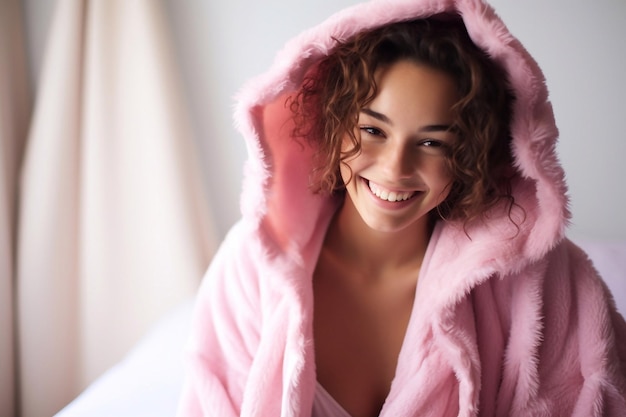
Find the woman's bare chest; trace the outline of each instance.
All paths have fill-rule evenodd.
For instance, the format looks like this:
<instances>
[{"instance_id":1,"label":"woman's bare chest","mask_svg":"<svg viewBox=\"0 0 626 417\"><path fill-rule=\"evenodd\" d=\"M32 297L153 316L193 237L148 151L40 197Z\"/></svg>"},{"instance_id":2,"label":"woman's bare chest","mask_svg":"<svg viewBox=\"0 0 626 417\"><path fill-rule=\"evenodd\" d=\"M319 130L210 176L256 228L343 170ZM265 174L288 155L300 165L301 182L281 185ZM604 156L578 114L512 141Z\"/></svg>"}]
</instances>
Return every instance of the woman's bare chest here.
<instances>
[{"instance_id":1,"label":"woman's bare chest","mask_svg":"<svg viewBox=\"0 0 626 417\"><path fill-rule=\"evenodd\" d=\"M353 417L377 415L386 398L396 371L398 358L406 332L412 309L417 278L411 279L399 276L397 282L369 282L358 277L339 275L333 268L320 265L314 277L314 329L317 375L318 380L325 388Z\"/></svg>"}]
</instances>

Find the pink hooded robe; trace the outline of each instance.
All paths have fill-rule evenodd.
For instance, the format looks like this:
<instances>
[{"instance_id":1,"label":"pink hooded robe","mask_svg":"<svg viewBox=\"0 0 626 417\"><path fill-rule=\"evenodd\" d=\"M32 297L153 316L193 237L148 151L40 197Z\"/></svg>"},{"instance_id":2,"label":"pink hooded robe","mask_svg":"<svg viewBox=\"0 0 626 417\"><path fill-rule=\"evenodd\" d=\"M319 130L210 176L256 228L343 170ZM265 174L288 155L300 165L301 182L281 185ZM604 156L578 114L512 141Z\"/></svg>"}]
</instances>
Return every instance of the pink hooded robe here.
<instances>
[{"instance_id":1,"label":"pink hooded robe","mask_svg":"<svg viewBox=\"0 0 626 417\"><path fill-rule=\"evenodd\" d=\"M198 294L192 335L189 345L188 377L179 408L179 416L310 416L316 383L312 317L313 301L312 276L328 225L338 202L308 191L311 151L291 139L290 111L285 108L285 97L297 90L306 72L339 41L360 31L400 20L421 18L444 12L461 15L472 40L505 69L516 98L511 128L517 173L513 193L525 216L514 210L513 217L522 221L518 230L506 215L496 215L465 232L460 224L442 220L436 225L420 272L412 314L398 360L396 374L380 416L626 416L626 323L616 311L611 296L584 253L563 236L569 217L563 172L555 154L557 131L542 72L489 6L478 0L376 0L340 12L317 27L298 36L281 51L269 72L251 81L241 92L235 118L249 151L241 202L242 218L229 232L209 269Z\"/></svg>"}]
</instances>

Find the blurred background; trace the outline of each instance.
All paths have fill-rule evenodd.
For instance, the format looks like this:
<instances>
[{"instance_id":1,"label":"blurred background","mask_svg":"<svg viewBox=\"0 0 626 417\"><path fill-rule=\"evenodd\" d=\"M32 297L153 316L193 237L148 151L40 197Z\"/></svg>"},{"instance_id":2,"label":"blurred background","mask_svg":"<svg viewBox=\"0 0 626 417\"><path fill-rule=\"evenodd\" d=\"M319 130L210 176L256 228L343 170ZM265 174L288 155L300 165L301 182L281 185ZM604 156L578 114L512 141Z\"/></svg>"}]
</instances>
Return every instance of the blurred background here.
<instances>
[{"instance_id":1,"label":"blurred background","mask_svg":"<svg viewBox=\"0 0 626 417\"><path fill-rule=\"evenodd\" d=\"M50 416L124 355L150 326L169 309L192 296L215 248L238 217L245 144L231 123L235 94L246 80L267 70L277 50L290 38L357 0L178 0L4 0L0 5L0 82L0 162L4 171L0 173L0 343L0 415ZM622 169L626 155L626 47L626 2L620 0L573 1L569 0L491 0L491 4L544 70L561 135L558 151L568 177L573 217L569 234L573 237L605 241L626 241L626 186Z\"/></svg>"}]
</instances>

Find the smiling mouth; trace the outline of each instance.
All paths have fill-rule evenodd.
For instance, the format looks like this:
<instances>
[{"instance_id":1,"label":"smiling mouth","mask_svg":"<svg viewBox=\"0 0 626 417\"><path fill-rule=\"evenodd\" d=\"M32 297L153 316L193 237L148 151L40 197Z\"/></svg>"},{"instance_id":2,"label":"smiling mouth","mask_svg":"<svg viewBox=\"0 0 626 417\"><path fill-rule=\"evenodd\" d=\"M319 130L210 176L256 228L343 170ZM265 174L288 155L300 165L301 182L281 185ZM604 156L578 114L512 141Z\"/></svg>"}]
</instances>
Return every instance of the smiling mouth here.
<instances>
[{"instance_id":1,"label":"smiling mouth","mask_svg":"<svg viewBox=\"0 0 626 417\"><path fill-rule=\"evenodd\" d=\"M399 202L406 201L410 199L418 193L415 191L406 191L402 192L389 190L371 181L366 179L367 184L369 188L374 195L380 199L384 201L395 202Z\"/></svg>"}]
</instances>

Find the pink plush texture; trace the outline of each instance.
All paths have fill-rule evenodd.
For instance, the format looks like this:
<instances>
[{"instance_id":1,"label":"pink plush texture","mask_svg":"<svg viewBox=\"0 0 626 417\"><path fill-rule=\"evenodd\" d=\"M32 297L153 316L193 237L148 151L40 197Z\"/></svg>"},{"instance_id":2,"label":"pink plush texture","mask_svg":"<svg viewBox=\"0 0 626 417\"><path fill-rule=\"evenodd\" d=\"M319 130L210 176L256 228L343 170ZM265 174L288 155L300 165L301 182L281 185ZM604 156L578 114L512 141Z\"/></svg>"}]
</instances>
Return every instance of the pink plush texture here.
<instances>
[{"instance_id":1,"label":"pink plush texture","mask_svg":"<svg viewBox=\"0 0 626 417\"><path fill-rule=\"evenodd\" d=\"M189 373L179 412L179 416L310 416L316 381L312 329L312 275L327 227L338 202L311 194L307 189L311 151L290 139L289 111L284 106L285 98L297 88L307 70L334 46L335 39L344 39L361 30L396 21L448 12L461 14L473 40L506 70L516 95L512 128L515 164L519 174L514 186L515 201L524 208L525 220L517 230L505 214L497 212L466 230L453 222L440 222L433 233L421 271L411 319L399 358L396 376L380 416L626 416L626 325L609 300L609 293L583 252L564 237L569 216L564 175L554 151L558 134L543 76L539 68L490 7L479 0L379 0L349 8L289 42L278 55L270 71L247 84L241 92L235 118L249 151L241 202L242 220L230 231L208 271L198 296L190 348ZM511 214L518 219L523 215L517 210Z\"/></svg>"}]
</instances>

